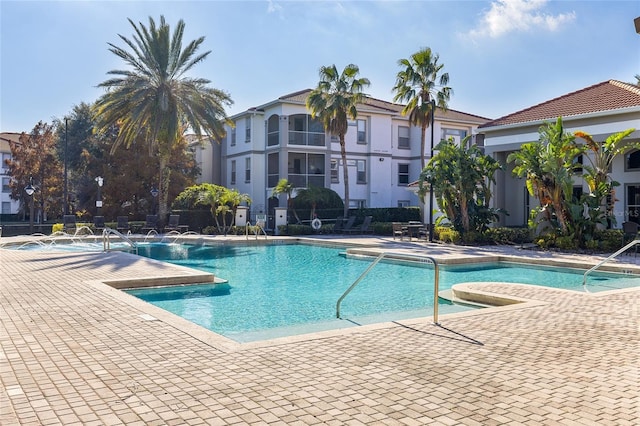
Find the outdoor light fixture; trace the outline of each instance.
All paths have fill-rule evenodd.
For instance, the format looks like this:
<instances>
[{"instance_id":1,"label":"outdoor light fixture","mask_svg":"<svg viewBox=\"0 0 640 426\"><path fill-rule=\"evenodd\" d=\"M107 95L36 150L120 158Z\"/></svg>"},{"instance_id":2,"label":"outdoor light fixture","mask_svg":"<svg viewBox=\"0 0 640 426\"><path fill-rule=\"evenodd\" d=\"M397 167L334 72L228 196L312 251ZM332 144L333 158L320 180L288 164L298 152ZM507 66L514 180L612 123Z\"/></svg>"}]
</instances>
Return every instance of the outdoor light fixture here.
<instances>
[{"instance_id":1,"label":"outdoor light fixture","mask_svg":"<svg viewBox=\"0 0 640 426\"><path fill-rule=\"evenodd\" d=\"M101 189L103 185L104 181L104 179L100 176L99 176L94 179L97 182L98 186L98 194L96 202L96 206L98 213L98 215L100 215L100 211L99 209L101 208L103 204L101 194Z\"/></svg>"},{"instance_id":2,"label":"outdoor light fixture","mask_svg":"<svg viewBox=\"0 0 640 426\"><path fill-rule=\"evenodd\" d=\"M35 191L35 187L33 185L33 180L31 176L29 182L29 183L24 189L28 196L32 196L33 195Z\"/></svg>"},{"instance_id":3,"label":"outdoor light fixture","mask_svg":"<svg viewBox=\"0 0 640 426\"><path fill-rule=\"evenodd\" d=\"M157 202L156 200L159 194L159 190L157 188L153 187L152 188L150 191L150 192L153 197L153 205L154 215L157 211Z\"/></svg>"},{"instance_id":4,"label":"outdoor light fixture","mask_svg":"<svg viewBox=\"0 0 640 426\"><path fill-rule=\"evenodd\" d=\"M29 184L24 188L25 193L30 197L30 215L29 217L30 233L33 234L33 225L34 207L34 203L33 194L35 193L36 189L33 185L33 180L31 176L30 176L29 180Z\"/></svg>"},{"instance_id":5,"label":"outdoor light fixture","mask_svg":"<svg viewBox=\"0 0 640 426\"><path fill-rule=\"evenodd\" d=\"M429 190L429 195L430 199L429 204L430 209L429 214L429 242L433 242L434 232L433 216L434 200L433 189L433 185L430 181ZM430 155L430 159L434 158L433 157L434 147L434 118L436 106L436 103L434 99L430 100L431 106L431 134Z\"/></svg>"}]
</instances>

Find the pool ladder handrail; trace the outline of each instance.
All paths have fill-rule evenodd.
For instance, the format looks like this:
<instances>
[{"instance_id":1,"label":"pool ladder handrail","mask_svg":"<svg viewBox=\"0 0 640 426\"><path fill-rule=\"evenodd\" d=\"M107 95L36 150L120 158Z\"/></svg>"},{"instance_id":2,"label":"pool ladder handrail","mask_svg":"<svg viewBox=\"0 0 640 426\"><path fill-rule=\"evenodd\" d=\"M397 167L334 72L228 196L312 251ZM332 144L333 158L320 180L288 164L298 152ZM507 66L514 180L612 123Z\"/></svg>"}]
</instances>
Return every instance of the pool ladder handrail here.
<instances>
[{"instance_id":1,"label":"pool ladder handrail","mask_svg":"<svg viewBox=\"0 0 640 426\"><path fill-rule=\"evenodd\" d=\"M589 274L597 269L605 263L613 259L619 255L625 252L630 248L640 243L640 239L635 239L608 257L604 259L594 266L585 272L583 276L583 281L582 285L586 287L586 281Z\"/></svg>"},{"instance_id":2,"label":"pool ladder handrail","mask_svg":"<svg viewBox=\"0 0 640 426\"><path fill-rule=\"evenodd\" d=\"M252 226L255 237L256 241L257 240L260 233L264 234L265 239L267 239L267 235L266 231L265 231L261 221L257 221L255 225L251 225L251 221L247 221L246 225L245 226L245 237L248 241L249 230Z\"/></svg>"},{"instance_id":3,"label":"pool ladder handrail","mask_svg":"<svg viewBox=\"0 0 640 426\"><path fill-rule=\"evenodd\" d=\"M383 258L392 256L397 259L403 260L407 258L410 258L422 260L427 260L434 264L434 297L433 320L434 324L439 325L438 320L438 304L439 282L439 265L436 259L430 256L405 253L400 254L384 252L377 256L370 266L357 278L338 300L336 306L336 318L341 319L340 314L340 306L343 300L369 273Z\"/></svg>"},{"instance_id":4,"label":"pool ladder handrail","mask_svg":"<svg viewBox=\"0 0 640 426\"><path fill-rule=\"evenodd\" d=\"M103 251L107 252L111 250L110 245L110 235L115 235L119 237L124 241L129 244L134 251L137 256L138 252L138 247L136 243L132 240L118 231L112 228L105 227L102 234L103 238Z\"/></svg>"}]
</instances>

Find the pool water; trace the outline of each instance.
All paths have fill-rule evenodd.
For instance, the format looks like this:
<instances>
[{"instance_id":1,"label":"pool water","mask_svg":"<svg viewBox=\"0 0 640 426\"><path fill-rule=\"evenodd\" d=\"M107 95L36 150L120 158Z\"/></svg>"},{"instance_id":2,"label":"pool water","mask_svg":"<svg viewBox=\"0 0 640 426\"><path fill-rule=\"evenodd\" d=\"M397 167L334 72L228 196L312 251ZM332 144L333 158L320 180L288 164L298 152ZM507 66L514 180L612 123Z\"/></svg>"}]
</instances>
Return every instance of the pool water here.
<instances>
[{"instance_id":1,"label":"pool water","mask_svg":"<svg viewBox=\"0 0 640 426\"><path fill-rule=\"evenodd\" d=\"M341 303L341 317L348 321L336 319L336 304L338 299L372 262L370 258L365 259L345 257L342 249L303 245L226 246L152 245L140 248L141 255L210 272L219 277L228 280L228 284L212 284L127 290L131 294L199 325L237 341L243 342L376 322L428 316L432 314L434 297L433 291L434 273L431 264L408 264L401 262L380 262ZM582 290L582 272L568 269L528 268L515 264L486 264L440 267L440 290L446 289L457 283L475 281L499 281L537 284L569 289ZM640 277L617 274L594 273L589 279L589 291L620 288L640 285ZM443 313L472 308L440 302L439 309Z\"/></svg>"}]
</instances>

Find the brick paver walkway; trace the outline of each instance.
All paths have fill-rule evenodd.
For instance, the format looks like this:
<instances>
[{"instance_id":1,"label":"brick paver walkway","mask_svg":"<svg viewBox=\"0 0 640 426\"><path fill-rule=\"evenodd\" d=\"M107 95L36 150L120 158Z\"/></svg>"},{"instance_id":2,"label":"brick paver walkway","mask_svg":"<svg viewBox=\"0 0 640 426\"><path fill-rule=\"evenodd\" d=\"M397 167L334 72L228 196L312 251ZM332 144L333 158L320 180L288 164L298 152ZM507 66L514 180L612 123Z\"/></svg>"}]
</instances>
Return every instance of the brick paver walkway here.
<instances>
[{"instance_id":1,"label":"brick paver walkway","mask_svg":"<svg viewBox=\"0 0 640 426\"><path fill-rule=\"evenodd\" d=\"M595 295L518 285L478 284L478 289L539 301L528 306L443 316L439 327L424 319L256 344L219 345L164 320L148 321L140 315L148 313L97 280L178 274L175 268L121 254L59 254L0 250L1 335L0 376L2 383L0 424L5 425L204 425L323 424L334 425L522 425L640 425L639 314L640 290Z\"/></svg>"}]
</instances>

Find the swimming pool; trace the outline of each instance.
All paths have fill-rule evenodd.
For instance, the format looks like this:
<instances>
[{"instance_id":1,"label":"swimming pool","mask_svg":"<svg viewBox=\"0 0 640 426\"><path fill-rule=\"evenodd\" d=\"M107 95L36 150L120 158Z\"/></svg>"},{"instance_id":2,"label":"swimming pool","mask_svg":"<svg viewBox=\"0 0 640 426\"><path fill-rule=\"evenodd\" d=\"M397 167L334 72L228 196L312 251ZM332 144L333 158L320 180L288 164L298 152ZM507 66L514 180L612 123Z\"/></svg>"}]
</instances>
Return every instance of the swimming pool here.
<instances>
[{"instance_id":1,"label":"swimming pool","mask_svg":"<svg viewBox=\"0 0 640 426\"><path fill-rule=\"evenodd\" d=\"M380 262L341 304L341 316L348 321L335 319L337 300L371 263L372 259L352 258L343 255L344 249L298 244L248 246L244 245L198 246L191 245L151 244L138 249L141 255L202 270L228 280L227 284L212 284L126 290L131 294L208 329L237 341L244 342L370 323L429 316L433 305L433 267L429 264ZM558 288L582 290L582 271L563 268L526 267L519 264L500 263L440 266L440 290L446 289L459 282L498 281L546 285ZM607 290L640 285L640 277L598 272L589 277L589 291ZM441 302L440 312L447 313L471 308Z\"/></svg>"}]
</instances>

